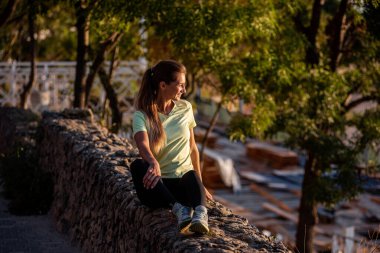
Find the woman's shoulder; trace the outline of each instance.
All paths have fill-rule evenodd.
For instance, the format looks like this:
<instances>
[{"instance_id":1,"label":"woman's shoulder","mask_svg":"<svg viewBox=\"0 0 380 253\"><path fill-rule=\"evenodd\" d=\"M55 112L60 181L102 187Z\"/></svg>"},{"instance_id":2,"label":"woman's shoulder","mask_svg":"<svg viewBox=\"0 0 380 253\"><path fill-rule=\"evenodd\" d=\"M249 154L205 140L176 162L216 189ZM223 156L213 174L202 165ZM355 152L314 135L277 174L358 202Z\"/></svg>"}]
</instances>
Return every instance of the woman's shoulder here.
<instances>
[{"instance_id":1,"label":"woman's shoulder","mask_svg":"<svg viewBox=\"0 0 380 253\"><path fill-rule=\"evenodd\" d=\"M192 108L192 107L191 103L186 100L182 99L181 99L177 101L176 100L176 105L181 108L188 109L188 108Z\"/></svg>"},{"instance_id":2,"label":"woman's shoulder","mask_svg":"<svg viewBox=\"0 0 380 253\"><path fill-rule=\"evenodd\" d=\"M137 110L133 113L133 119L139 118L144 119L145 117L145 113L141 111Z\"/></svg>"}]
</instances>

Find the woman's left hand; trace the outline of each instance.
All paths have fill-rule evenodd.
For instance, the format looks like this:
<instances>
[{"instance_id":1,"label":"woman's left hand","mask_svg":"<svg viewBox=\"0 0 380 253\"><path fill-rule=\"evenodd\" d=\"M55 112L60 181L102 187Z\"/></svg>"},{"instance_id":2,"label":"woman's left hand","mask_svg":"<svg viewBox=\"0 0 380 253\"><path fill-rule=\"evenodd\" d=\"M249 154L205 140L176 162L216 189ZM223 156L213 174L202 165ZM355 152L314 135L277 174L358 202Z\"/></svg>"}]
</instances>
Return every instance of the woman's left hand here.
<instances>
[{"instance_id":1,"label":"woman's left hand","mask_svg":"<svg viewBox=\"0 0 380 253\"><path fill-rule=\"evenodd\" d=\"M205 190L206 198L209 200L213 200L213 197L212 196L206 188L204 188Z\"/></svg>"},{"instance_id":2,"label":"woman's left hand","mask_svg":"<svg viewBox=\"0 0 380 253\"><path fill-rule=\"evenodd\" d=\"M151 162L149 167L146 173L143 178L143 183L145 188L147 189L151 189L155 187L158 182L161 178L161 173L159 163L155 160Z\"/></svg>"}]
</instances>

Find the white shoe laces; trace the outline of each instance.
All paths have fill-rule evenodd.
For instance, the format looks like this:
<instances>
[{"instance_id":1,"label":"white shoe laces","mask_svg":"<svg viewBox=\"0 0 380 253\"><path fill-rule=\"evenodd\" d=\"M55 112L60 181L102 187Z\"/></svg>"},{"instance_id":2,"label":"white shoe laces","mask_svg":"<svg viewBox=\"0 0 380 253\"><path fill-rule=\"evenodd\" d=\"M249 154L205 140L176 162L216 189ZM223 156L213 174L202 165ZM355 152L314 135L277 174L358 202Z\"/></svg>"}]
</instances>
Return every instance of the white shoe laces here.
<instances>
[{"instance_id":1,"label":"white shoe laces","mask_svg":"<svg viewBox=\"0 0 380 253\"><path fill-rule=\"evenodd\" d=\"M205 222L207 222L208 216L207 211L203 211L204 210L200 211L196 211L194 215L193 220L197 220Z\"/></svg>"}]
</instances>

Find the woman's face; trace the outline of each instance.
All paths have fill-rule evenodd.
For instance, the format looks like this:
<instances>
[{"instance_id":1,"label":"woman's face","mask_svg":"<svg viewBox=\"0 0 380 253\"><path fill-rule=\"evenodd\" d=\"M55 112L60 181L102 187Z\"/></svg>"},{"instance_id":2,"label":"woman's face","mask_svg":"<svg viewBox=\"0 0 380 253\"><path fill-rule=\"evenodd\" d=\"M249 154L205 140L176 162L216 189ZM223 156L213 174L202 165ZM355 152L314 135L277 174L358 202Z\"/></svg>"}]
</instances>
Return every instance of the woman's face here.
<instances>
[{"instance_id":1,"label":"woman's face","mask_svg":"<svg viewBox=\"0 0 380 253\"><path fill-rule=\"evenodd\" d=\"M165 82L165 84L161 86L161 91L163 96L168 99L177 100L175 101L180 100L181 96L186 93L185 85L186 87L186 81L185 74L183 73L178 73L177 76L176 80L167 84Z\"/></svg>"}]
</instances>

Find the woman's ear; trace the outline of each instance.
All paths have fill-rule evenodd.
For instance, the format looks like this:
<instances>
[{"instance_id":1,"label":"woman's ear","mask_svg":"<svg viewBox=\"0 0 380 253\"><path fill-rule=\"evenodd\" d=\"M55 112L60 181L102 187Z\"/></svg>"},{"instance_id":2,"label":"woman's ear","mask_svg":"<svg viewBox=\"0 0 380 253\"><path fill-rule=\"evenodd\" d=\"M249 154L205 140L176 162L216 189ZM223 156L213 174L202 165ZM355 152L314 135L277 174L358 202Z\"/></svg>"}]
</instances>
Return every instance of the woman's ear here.
<instances>
[{"instance_id":1,"label":"woman's ear","mask_svg":"<svg viewBox=\"0 0 380 253\"><path fill-rule=\"evenodd\" d=\"M166 83L163 81L162 80L159 84L159 86L161 89L165 89L166 87Z\"/></svg>"}]
</instances>

